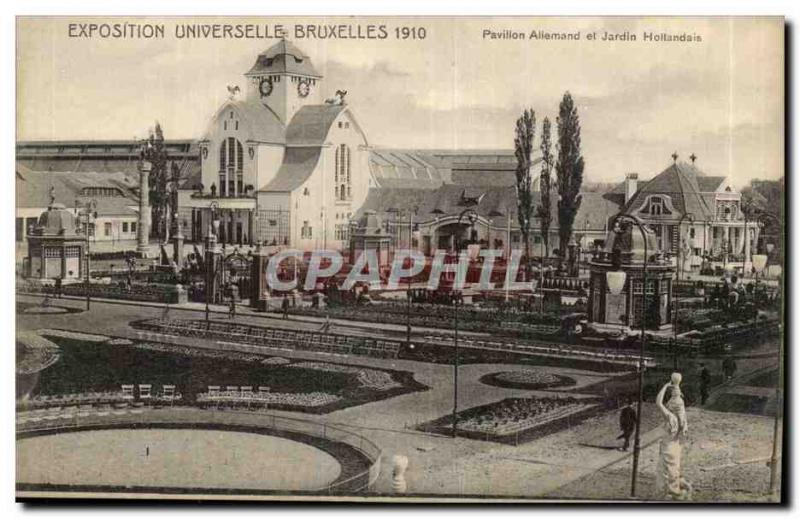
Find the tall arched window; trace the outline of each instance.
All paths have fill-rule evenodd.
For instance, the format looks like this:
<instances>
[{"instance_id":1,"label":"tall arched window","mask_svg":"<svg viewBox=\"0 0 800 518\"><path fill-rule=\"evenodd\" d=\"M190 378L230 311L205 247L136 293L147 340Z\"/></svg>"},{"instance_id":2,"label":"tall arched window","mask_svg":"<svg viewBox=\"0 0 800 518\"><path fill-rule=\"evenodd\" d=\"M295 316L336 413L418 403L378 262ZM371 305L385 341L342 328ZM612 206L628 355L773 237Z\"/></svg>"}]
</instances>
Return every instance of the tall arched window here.
<instances>
[{"instance_id":1,"label":"tall arched window","mask_svg":"<svg viewBox=\"0 0 800 518\"><path fill-rule=\"evenodd\" d=\"M219 180L220 190L220 196L235 196L243 193L243 146L235 137L229 137L220 144Z\"/></svg>"},{"instance_id":2,"label":"tall arched window","mask_svg":"<svg viewBox=\"0 0 800 518\"><path fill-rule=\"evenodd\" d=\"M337 201L346 201L351 199L351 158L350 149L346 144L342 144L337 147L335 157L335 192Z\"/></svg>"}]
</instances>

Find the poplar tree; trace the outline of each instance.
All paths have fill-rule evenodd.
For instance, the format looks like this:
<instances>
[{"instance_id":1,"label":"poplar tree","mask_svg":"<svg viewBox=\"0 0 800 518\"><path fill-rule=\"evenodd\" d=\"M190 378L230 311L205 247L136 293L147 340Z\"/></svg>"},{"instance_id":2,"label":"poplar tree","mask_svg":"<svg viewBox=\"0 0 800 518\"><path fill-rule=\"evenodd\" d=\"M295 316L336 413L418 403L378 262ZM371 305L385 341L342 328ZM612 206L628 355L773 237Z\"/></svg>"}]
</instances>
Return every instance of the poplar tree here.
<instances>
[{"instance_id":1,"label":"poplar tree","mask_svg":"<svg viewBox=\"0 0 800 518\"><path fill-rule=\"evenodd\" d=\"M544 257L549 256L549 231L552 218L551 213L551 191L552 183L551 174L553 166L553 158L551 146L551 125L549 118L545 117L542 126L542 133L540 145L540 149L542 157L542 167L540 177L540 204L536 211L540 222L540 230L544 246Z\"/></svg>"},{"instance_id":2,"label":"poplar tree","mask_svg":"<svg viewBox=\"0 0 800 518\"><path fill-rule=\"evenodd\" d=\"M517 165L515 173L516 181L517 212L520 229L524 244L526 280L530 279L530 225L533 214L531 168L531 154L535 130L535 112L531 109L526 109L517 121L515 131L515 154L517 161Z\"/></svg>"},{"instance_id":3,"label":"poplar tree","mask_svg":"<svg viewBox=\"0 0 800 518\"><path fill-rule=\"evenodd\" d=\"M559 255L564 258L573 229L573 225L582 200L580 193L583 178L584 162L581 152L580 122L575 104L569 92L565 92L559 107L559 115L557 119L558 143L558 159L556 164L557 186L559 195L558 208L559 240Z\"/></svg>"}]
</instances>

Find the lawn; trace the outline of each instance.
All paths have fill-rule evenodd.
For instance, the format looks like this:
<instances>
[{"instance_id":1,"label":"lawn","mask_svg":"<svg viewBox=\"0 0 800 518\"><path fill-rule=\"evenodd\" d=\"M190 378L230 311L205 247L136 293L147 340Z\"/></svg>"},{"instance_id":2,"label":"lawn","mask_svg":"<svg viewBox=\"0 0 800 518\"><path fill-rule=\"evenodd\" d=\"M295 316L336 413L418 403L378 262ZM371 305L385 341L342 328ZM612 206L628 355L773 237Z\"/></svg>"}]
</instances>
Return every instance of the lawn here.
<instances>
[{"instance_id":1,"label":"lawn","mask_svg":"<svg viewBox=\"0 0 800 518\"><path fill-rule=\"evenodd\" d=\"M112 343L106 342L98 343L63 337L50 337L60 348L60 360L42 372L32 395L53 395L95 392L119 391L122 384L152 384L155 392L165 384L175 385L184 402L194 403L198 395L207 391L209 385L267 387L274 393L328 393L342 398L336 402L316 408L290 408L286 409L321 413L420 390L426 390L426 386L414 380L412 372L368 368L323 362L312 363L290 360L274 362L267 356L207 350L145 342Z\"/></svg>"}]
</instances>

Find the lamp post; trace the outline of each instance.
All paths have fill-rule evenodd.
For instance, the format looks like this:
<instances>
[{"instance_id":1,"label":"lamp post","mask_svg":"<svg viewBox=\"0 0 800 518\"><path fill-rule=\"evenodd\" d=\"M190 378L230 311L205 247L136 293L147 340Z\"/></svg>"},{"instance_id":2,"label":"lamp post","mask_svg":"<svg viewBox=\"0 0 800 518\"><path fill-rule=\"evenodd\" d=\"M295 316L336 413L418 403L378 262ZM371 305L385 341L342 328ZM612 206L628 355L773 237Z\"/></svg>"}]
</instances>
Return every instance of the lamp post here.
<instances>
[{"instance_id":1,"label":"lamp post","mask_svg":"<svg viewBox=\"0 0 800 518\"><path fill-rule=\"evenodd\" d=\"M406 309L406 338L407 346L411 347L411 310L412 306L411 285L411 280L409 277L406 293L407 300ZM416 204L411 211L408 212L408 230L409 234L408 243L408 248L410 252L413 248L414 215L418 213L419 208ZM401 213L405 217L405 212L396 208L390 208L385 212L396 214ZM400 235L400 231L391 233L399 242ZM398 246L394 246L395 250ZM393 262L394 260L394 253L393 255Z\"/></svg>"},{"instance_id":2,"label":"lamp post","mask_svg":"<svg viewBox=\"0 0 800 518\"><path fill-rule=\"evenodd\" d=\"M457 436L457 418L458 396L458 376L459 360L458 337L458 314L459 300L455 296L453 300L454 306L454 348L453 391L452 432L453 439ZM470 227L471 229L477 219L477 215L473 209L467 208L460 213L457 223L457 229L460 229L461 223L464 216L469 214ZM458 255L460 251L460 243L457 243L456 250ZM456 273L455 281L459 275ZM459 257L459 265L460 263L460 255Z\"/></svg>"},{"instance_id":3,"label":"lamp post","mask_svg":"<svg viewBox=\"0 0 800 518\"><path fill-rule=\"evenodd\" d=\"M646 294L647 290L647 263L648 259L647 232L642 221L637 217L626 214L619 214L612 223L612 230L619 235L626 231L631 225L635 225L639 230L643 239L644 252L642 264L642 301L641 332L638 368L639 372L638 383L638 393L635 434L631 480L631 496L636 497L636 490L640 449L641 421L643 398L644 376L644 355L646 334L647 302ZM609 271L606 275L608 288L612 294L619 295L624 287L626 276L625 271Z\"/></svg>"},{"instance_id":4,"label":"lamp post","mask_svg":"<svg viewBox=\"0 0 800 518\"><path fill-rule=\"evenodd\" d=\"M673 287L673 297L674 301L673 316L673 370L678 371L678 365L677 342L678 330L679 296L679 288L684 259L682 253L683 249L681 237L681 231L684 220L688 220L691 225L694 221L694 217L692 213L687 212L682 215L678 223L678 240L677 249L678 247L677 262L676 283Z\"/></svg>"},{"instance_id":5,"label":"lamp post","mask_svg":"<svg viewBox=\"0 0 800 518\"><path fill-rule=\"evenodd\" d=\"M779 335L778 370L778 381L776 385L776 407L773 425L773 441L770 462L770 474L769 489L771 494L776 494L779 486L778 481L778 466L780 455L778 451L778 444L782 428L783 396L784 370L784 337ZM757 274L761 274L766 267L768 256L759 254L753 256L753 266ZM781 221L771 213L761 212L756 216L756 221L767 223L763 220L768 220L781 226ZM781 228L779 239L783 237L783 229ZM754 289L754 302L757 287L757 283ZM758 281L758 277L756 277L756 284ZM757 316L757 306L756 308L756 318Z\"/></svg>"},{"instance_id":6,"label":"lamp post","mask_svg":"<svg viewBox=\"0 0 800 518\"><path fill-rule=\"evenodd\" d=\"M82 214L85 218L84 231L86 248L85 272L86 294L86 310L90 310L90 234L89 230L91 219L96 217L96 211L97 201L93 199L82 204L79 200L75 200L76 212L80 209L82 209Z\"/></svg>"}]
</instances>

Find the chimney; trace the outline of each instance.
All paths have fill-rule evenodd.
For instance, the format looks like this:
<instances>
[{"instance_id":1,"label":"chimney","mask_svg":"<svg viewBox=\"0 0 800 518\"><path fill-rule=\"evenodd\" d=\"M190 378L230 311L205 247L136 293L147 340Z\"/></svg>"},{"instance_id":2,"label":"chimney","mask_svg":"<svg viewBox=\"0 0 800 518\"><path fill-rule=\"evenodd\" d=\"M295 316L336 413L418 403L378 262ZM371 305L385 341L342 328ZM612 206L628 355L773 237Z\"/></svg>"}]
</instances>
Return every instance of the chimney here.
<instances>
[{"instance_id":1,"label":"chimney","mask_svg":"<svg viewBox=\"0 0 800 518\"><path fill-rule=\"evenodd\" d=\"M625 179L625 197L624 202L627 203L635 194L637 190L638 186L638 173L627 173Z\"/></svg>"}]
</instances>

